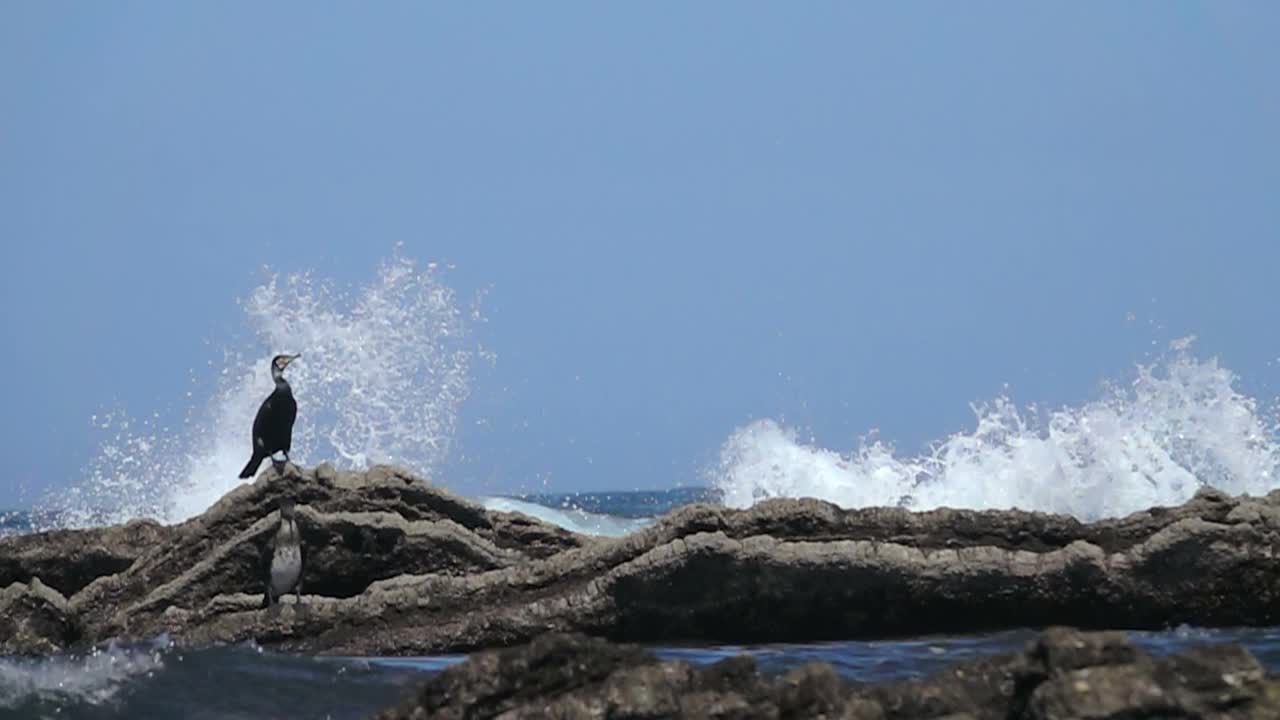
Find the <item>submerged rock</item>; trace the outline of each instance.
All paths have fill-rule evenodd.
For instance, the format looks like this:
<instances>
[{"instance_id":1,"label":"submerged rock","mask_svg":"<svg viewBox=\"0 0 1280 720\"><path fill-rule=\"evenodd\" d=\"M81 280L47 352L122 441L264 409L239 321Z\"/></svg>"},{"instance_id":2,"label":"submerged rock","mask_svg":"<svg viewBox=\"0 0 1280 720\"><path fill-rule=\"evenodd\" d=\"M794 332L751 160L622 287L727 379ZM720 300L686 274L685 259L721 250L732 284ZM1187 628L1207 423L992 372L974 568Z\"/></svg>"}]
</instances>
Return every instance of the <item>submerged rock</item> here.
<instances>
[{"instance_id":1,"label":"submerged rock","mask_svg":"<svg viewBox=\"0 0 1280 720\"><path fill-rule=\"evenodd\" d=\"M622 538L581 536L520 514L489 511L396 468L378 467L362 473L339 472L326 465L304 471L289 465L282 476L270 467L188 522L166 527L151 523L0 538L0 581L12 588L39 579L66 598L65 603L11 603L14 623L34 613L40 628L55 619L65 630L0 637L10 652L76 648L114 638L143 639L167 632L179 644L256 640L285 651L382 655L456 652L522 643L548 631L581 632L627 642L770 642L860 638L1052 625L1157 628L1183 623L1207 626L1280 624L1280 490L1264 498L1230 497L1207 489L1185 504L1088 524L1063 516L1017 511L846 509L815 500L771 500L742 511L702 504L680 508L652 526ZM308 557L302 605L262 609L262 551L274 527L276 502L285 495L295 498Z\"/></svg>"},{"instance_id":2,"label":"submerged rock","mask_svg":"<svg viewBox=\"0 0 1280 720\"><path fill-rule=\"evenodd\" d=\"M979 720L1063 720L1083 718L1144 718L1259 719L1280 717L1280 678L1269 677L1255 658L1238 646L1204 647L1159 660L1136 648L1121 633L1085 633L1056 627L1045 632L1022 652L962 663L925 679L869 685L852 684L839 678L828 663L812 663L772 678L757 672L753 658L743 655L700 668L681 661L662 662L640 649L578 635L545 635L524 646L480 653L428 680L407 701L376 716L377 720L500 718L587 720L593 718L734 718L738 720L793 718L836 718L876 720L939 718Z\"/></svg>"}]
</instances>

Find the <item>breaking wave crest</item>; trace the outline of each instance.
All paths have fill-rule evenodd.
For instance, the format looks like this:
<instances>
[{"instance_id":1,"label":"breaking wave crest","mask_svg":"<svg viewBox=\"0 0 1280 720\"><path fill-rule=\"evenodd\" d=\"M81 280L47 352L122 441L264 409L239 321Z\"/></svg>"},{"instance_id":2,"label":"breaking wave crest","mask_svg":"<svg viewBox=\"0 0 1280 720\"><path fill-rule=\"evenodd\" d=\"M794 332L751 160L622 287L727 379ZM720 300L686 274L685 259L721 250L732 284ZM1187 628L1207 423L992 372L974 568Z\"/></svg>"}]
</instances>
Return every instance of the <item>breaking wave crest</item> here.
<instances>
[{"instance_id":1,"label":"breaking wave crest","mask_svg":"<svg viewBox=\"0 0 1280 720\"><path fill-rule=\"evenodd\" d=\"M975 407L976 429L952 435L918 456L902 456L882 441L864 441L852 452L842 453L801 442L795 430L765 419L737 429L722 446L719 463L709 479L729 506L745 507L769 497L818 497L846 507L899 506L915 509L943 507L986 509L1016 508L1064 513L1086 520L1121 515L1153 506L1180 504L1206 484L1231 493L1263 494L1280 486L1280 436L1276 421L1234 388L1236 376L1216 361L1195 359L1189 339L1175 342L1167 359L1139 367L1131 386L1108 384L1098 400L1041 414L1034 407L1022 411L1006 396Z\"/></svg>"},{"instance_id":2,"label":"breaking wave crest","mask_svg":"<svg viewBox=\"0 0 1280 720\"><path fill-rule=\"evenodd\" d=\"M611 514L595 513L567 505L557 508L507 497L490 496L478 499L486 509L501 512L518 512L550 523L575 533L611 537L619 537L644 528L654 523L655 518L649 517L642 518L622 517Z\"/></svg>"},{"instance_id":3,"label":"breaking wave crest","mask_svg":"<svg viewBox=\"0 0 1280 720\"><path fill-rule=\"evenodd\" d=\"M229 350L213 367L220 368L212 398L205 406L190 408L182 428L164 427L158 414L140 421L117 411L93 419L105 437L83 483L44 501L35 514L57 526L86 526L149 517L172 523L197 515L241 482L237 476L250 451L249 429L259 404L272 388L268 364L274 353L300 351L303 357L289 368L289 378L300 403L291 456L298 464L327 461L339 467L361 469L377 463L399 464L427 474L450 455L460 406L469 394L469 368L481 351L471 342L469 328L481 318L476 308L465 309L440 277L442 271L434 262L423 268L398 255L381 265L376 278L366 286L343 291L307 272L272 276L241 302L253 339L239 346L257 346L251 355Z\"/></svg>"},{"instance_id":4,"label":"breaking wave crest","mask_svg":"<svg viewBox=\"0 0 1280 720\"><path fill-rule=\"evenodd\" d=\"M129 647L112 645L94 650L84 655L71 655L36 658L0 658L0 709L37 711L43 705L58 710L67 705L84 704L99 706L111 702L120 689L135 678L148 675L164 668L164 657L168 644L167 639Z\"/></svg>"},{"instance_id":5,"label":"breaking wave crest","mask_svg":"<svg viewBox=\"0 0 1280 720\"><path fill-rule=\"evenodd\" d=\"M163 637L148 642L111 646L85 654L66 654L35 658L0 657L0 717L83 720L104 720L108 718L145 718L152 720L203 718L366 718L398 700L410 684L457 660L450 658L426 658L410 664L366 658L318 658L267 652L253 642L200 648L179 648Z\"/></svg>"},{"instance_id":6,"label":"breaking wave crest","mask_svg":"<svg viewBox=\"0 0 1280 720\"><path fill-rule=\"evenodd\" d=\"M438 265L419 266L397 254L363 287L341 290L309 273L272 274L241 303L252 339L234 346L258 348L250 355L230 350L209 365L218 372L208 402L190 407L179 428L166 427L158 413L139 419L114 411L93 419L104 439L81 484L45 499L30 514L32 529L97 525L147 517L174 523L197 515L241 482L236 475L248 456L251 419L271 386L267 362L277 352L303 353L289 371L300 405L292 456L299 465L327 462L352 470L392 462L427 476L449 458L475 360L491 357L474 343L470 330L481 318L475 305L464 306L442 280ZM1264 494L1280 485L1280 436L1275 415L1235 388L1236 376L1216 361L1196 358L1189 340L1176 342L1166 357L1137 369L1131 384L1107 384L1098 400L1048 412L1020 407L1004 396L974 407L976 427L941 440L921 455L900 454L884 441L863 439L852 451L840 452L802 441L795 429L767 419L736 429L722 446L718 465L708 474L715 498L740 508L771 497L818 497L845 506L1016 508L1066 513L1087 520L1183 502L1205 484L1233 493ZM523 511L569 528L597 534L623 534L642 524L595 509L486 498L491 508Z\"/></svg>"}]
</instances>

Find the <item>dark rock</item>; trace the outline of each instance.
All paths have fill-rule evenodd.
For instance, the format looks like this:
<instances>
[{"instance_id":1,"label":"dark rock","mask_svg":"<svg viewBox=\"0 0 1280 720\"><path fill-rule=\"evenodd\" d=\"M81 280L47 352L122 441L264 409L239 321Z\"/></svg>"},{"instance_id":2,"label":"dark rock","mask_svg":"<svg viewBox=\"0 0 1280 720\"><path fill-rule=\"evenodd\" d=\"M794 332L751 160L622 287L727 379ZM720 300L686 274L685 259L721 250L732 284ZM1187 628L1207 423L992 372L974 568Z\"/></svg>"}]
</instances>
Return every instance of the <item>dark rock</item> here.
<instances>
[{"instance_id":1,"label":"dark rock","mask_svg":"<svg viewBox=\"0 0 1280 720\"><path fill-rule=\"evenodd\" d=\"M1236 646L1204 647L1167 659L1153 659L1118 633L1089 634L1058 628L1046 631L1023 652L963 663L926 679L869 686L844 682L828 664L807 664L778 677L761 675L748 655L733 658L702 668L679 662L661 662L645 651L579 635L545 635L523 646L477 654L426 682L405 703L378 714L377 720L510 718L580 720L595 718L734 718L740 720L797 718L1003 720L1062 720L1086 718L1199 718L1205 720L1280 718L1280 679L1268 676L1248 652Z\"/></svg>"},{"instance_id":2,"label":"dark rock","mask_svg":"<svg viewBox=\"0 0 1280 720\"><path fill-rule=\"evenodd\" d=\"M79 631L68 612L67 601L61 594L45 585L37 578L28 583L12 583L0 591L0 654L46 654L64 651L78 639Z\"/></svg>"},{"instance_id":3,"label":"dark rock","mask_svg":"<svg viewBox=\"0 0 1280 720\"><path fill-rule=\"evenodd\" d=\"M202 515L170 528L139 522L121 527L34 534L0 541L6 585L38 577L66 595L64 641L83 646L116 637L142 639L167 631L179 643L233 642L256 639L284 650L348 654L411 654L457 652L526 642L547 631L583 632L623 642L767 642L865 638L1062 624L1084 627L1162 628L1171 625L1266 625L1280 622L1280 490L1264 498L1237 497L1206 490L1185 504L1091 524L1041 513L943 510L919 513L883 508L848 511L818 500L772 500L743 511L702 504L680 508L644 530L616 539L580 536L517 513L492 512L393 467L343 473L324 465L306 472L289 465L282 475L269 466L255 482L234 489ZM262 551L274 526L278 499L295 497L309 559L304 581L304 609L261 610ZM90 548L104 548L111 560L88 561Z\"/></svg>"},{"instance_id":4,"label":"dark rock","mask_svg":"<svg viewBox=\"0 0 1280 720\"><path fill-rule=\"evenodd\" d=\"M76 593L97 578L118 573L126 569L144 552L166 541L173 530L152 521L139 520L120 526L79 530L63 530L23 535L0 537L0 588L16 582L25 583L37 577L45 584L66 596Z\"/></svg>"},{"instance_id":5,"label":"dark rock","mask_svg":"<svg viewBox=\"0 0 1280 720\"><path fill-rule=\"evenodd\" d=\"M166 542L141 555L127 570L95 581L71 599L71 610L83 618L88 638L139 637L172 628L172 617L185 617L222 595L247 594L260 596L263 590L263 550L279 518L273 513L282 496L296 497L309 564L303 590L331 597L359 596L371 583L406 573L458 575L505 567L525 556L496 547L488 538L498 536L484 510L421 481L406 482L404 473L380 467L363 474L330 472L325 483L315 482L315 476L288 465L283 477L268 468L257 481L231 491L203 514L175 527ZM170 607L179 612L161 620Z\"/></svg>"},{"instance_id":6,"label":"dark rock","mask_svg":"<svg viewBox=\"0 0 1280 720\"><path fill-rule=\"evenodd\" d=\"M546 558L565 550L586 545L589 541L567 530L527 516L517 512L509 513L492 513L493 541L500 547L516 551L533 558Z\"/></svg>"}]
</instances>

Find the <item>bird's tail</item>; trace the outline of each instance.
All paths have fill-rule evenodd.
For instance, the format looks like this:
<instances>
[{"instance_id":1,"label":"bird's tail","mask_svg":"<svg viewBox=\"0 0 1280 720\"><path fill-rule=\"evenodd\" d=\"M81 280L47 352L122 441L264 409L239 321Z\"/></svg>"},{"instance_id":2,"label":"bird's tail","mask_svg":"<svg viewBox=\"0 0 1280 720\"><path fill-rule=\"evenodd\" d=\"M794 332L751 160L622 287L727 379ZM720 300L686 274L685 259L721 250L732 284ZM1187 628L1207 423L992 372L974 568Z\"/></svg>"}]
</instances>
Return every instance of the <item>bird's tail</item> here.
<instances>
[{"instance_id":1,"label":"bird's tail","mask_svg":"<svg viewBox=\"0 0 1280 720\"><path fill-rule=\"evenodd\" d=\"M264 457L255 453L240 473L239 478L244 479L251 478L256 472Z\"/></svg>"}]
</instances>

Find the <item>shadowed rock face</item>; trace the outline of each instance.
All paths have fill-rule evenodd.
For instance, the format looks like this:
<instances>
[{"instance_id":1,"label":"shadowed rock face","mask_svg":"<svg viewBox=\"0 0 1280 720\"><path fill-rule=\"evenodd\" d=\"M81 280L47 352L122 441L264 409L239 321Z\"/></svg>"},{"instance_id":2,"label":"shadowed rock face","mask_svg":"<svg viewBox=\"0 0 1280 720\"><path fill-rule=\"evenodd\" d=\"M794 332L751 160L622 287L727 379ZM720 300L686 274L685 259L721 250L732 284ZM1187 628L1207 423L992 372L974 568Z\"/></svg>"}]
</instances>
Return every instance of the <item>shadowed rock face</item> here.
<instances>
[{"instance_id":1,"label":"shadowed rock face","mask_svg":"<svg viewBox=\"0 0 1280 720\"><path fill-rule=\"evenodd\" d=\"M257 641L291 651L382 655L454 652L523 643L549 630L587 633L616 640L652 642L758 642L848 639L1050 625L1157 628L1172 624L1255 625L1280 623L1280 490L1264 498L1232 498L1207 489L1185 504L1086 525L1062 516L1012 511L845 510L817 500L771 500L744 511L699 504L679 509L645 530L617 539L583 537L518 514L491 512L395 468L379 467L363 473L338 472L324 465L310 471L265 469L255 483L242 485L198 517L170 528L150 523L0 538L0 577L23 602L9 601L16 618L37 617L18 639L3 639L10 652L48 652L114 638L147 638L167 631L178 643ZM275 508L283 496L295 497L308 560L302 606L261 610L264 549L278 521ZM39 603L30 594L36 576L42 581Z\"/></svg>"},{"instance_id":2,"label":"shadowed rock face","mask_svg":"<svg viewBox=\"0 0 1280 720\"><path fill-rule=\"evenodd\" d=\"M75 594L96 578L124 571L145 551L166 540L173 530L151 521L133 521L123 526L78 530L65 530L0 538L0 588L16 583L26 583L37 576L44 583L65 596Z\"/></svg>"},{"instance_id":3,"label":"shadowed rock face","mask_svg":"<svg viewBox=\"0 0 1280 720\"><path fill-rule=\"evenodd\" d=\"M1146 718L1259 719L1280 717L1280 679L1270 677L1248 652L1235 646L1197 648L1183 655L1157 660L1133 646L1120 633L1085 633L1057 628L1046 631L1023 652L963 663L926 679L867 686L846 683L825 663L808 664L778 677L761 676L749 656L739 656L699 669L683 662L661 662L643 650L582 636L546 635L520 647L475 655L426 682L409 700L378 715L377 720L504 718L583 720L594 718L733 718L740 720L795 718L836 718L876 720L931 718L958 720L1061 720L1085 718Z\"/></svg>"}]
</instances>

